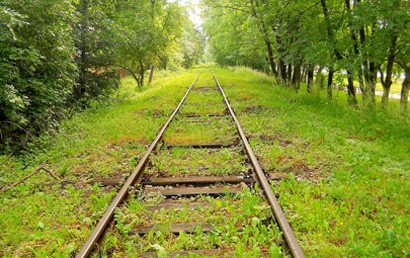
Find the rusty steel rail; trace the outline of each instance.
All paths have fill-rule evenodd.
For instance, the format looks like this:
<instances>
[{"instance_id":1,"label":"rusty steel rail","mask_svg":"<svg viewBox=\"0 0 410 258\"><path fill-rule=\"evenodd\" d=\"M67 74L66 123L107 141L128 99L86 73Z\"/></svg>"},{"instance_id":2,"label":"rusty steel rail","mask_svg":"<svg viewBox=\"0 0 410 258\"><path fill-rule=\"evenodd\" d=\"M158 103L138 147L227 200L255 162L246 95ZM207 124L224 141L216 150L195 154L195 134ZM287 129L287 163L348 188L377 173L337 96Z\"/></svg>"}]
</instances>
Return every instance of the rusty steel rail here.
<instances>
[{"instance_id":1,"label":"rusty steel rail","mask_svg":"<svg viewBox=\"0 0 410 258\"><path fill-rule=\"evenodd\" d=\"M230 105L225 93L222 88L213 70L214 79L224 99L226 107L228 108L229 112L233 119L238 132L244 145L247 154L251 162L256 174L260 184L269 203L272 211L279 226L283 233L286 242L288 246L293 257L298 258L305 257L303 252L288 222L281 207L278 202L273 192L267 179L264 174L260 165L254 153L238 120L233 110Z\"/></svg>"},{"instance_id":2,"label":"rusty steel rail","mask_svg":"<svg viewBox=\"0 0 410 258\"><path fill-rule=\"evenodd\" d=\"M185 101L187 96L198 79L200 73L199 73L188 89L180 102L169 118L161 129L136 167L116 196L110 205L107 209L102 217L76 257L81 258L88 257L91 252L95 247L101 237L112 220L115 210L127 195L130 187L140 178L149 159L150 155L162 138L165 131L175 116L179 111L180 108Z\"/></svg>"}]
</instances>

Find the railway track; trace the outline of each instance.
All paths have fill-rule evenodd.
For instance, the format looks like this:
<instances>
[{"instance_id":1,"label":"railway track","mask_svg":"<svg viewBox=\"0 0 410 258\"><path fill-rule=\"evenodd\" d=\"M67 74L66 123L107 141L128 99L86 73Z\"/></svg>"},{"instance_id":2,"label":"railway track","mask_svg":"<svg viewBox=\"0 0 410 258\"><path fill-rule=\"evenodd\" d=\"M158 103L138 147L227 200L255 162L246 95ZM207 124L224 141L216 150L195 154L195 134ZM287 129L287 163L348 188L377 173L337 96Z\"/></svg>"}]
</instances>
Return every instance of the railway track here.
<instances>
[{"instance_id":1,"label":"railway track","mask_svg":"<svg viewBox=\"0 0 410 258\"><path fill-rule=\"evenodd\" d=\"M136 167L105 212L79 253L77 257L99 256L120 257L128 256L139 257L225 257L229 256L242 257L271 257L279 254L297 257L305 257L280 206L277 201L221 86L216 76L208 72L197 76Z\"/></svg>"}]
</instances>

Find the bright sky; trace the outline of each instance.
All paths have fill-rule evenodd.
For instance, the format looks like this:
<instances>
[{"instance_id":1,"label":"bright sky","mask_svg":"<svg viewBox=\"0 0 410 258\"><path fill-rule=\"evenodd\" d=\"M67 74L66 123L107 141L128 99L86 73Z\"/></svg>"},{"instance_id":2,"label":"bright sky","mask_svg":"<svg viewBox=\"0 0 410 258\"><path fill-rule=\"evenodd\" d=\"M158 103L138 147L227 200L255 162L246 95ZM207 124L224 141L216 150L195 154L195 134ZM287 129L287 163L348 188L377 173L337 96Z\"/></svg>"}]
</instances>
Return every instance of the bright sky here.
<instances>
[{"instance_id":1,"label":"bright sky","mask_svg":"<svg viewBox=\"0 0 410 258\"><path fill-rule=\"evenodd\" d=\"M199 15L201 10L200 11L199 4L200 0L177 0L180 4L185 5L190 7L192 8L188 8L189 12L190 20L197 26L195 27L200 27L202 23L202 20Z\"/></svg>"}]
</instances>

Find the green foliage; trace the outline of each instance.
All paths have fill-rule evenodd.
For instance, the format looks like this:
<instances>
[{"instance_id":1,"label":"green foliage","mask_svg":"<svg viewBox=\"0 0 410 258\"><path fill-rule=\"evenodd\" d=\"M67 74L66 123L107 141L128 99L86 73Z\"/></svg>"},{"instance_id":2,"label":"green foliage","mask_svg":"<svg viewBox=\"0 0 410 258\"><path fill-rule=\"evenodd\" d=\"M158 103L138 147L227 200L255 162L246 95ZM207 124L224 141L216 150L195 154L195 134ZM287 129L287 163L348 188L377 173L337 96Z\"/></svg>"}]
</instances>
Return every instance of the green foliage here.
<instances>
[{"instance_id":1,"label":"green foliage","mask_svg":"<svg viewBox=\"0 0 410 258\"><path fill-rule=\"evenodd\" d=\"M96 0L64 0L28 1L7 0L0 3L0 92L0 152L12 152L22 148L32 148L29 143L33 137L45 131L55 131L63 117L70 117L76 112L91 106L96 102L107 99L111 92L118 88L120 68L132 74L140 86L144 85L144 77L147 70L151 67L152 75L155 67L165 68L170 67L175 68L183 65L188 67L198 62L199 57L202 53L201 34L194 30L192 23L186 23L184 29L187 36L193 38L186 41L182 38L184 7L168 1L154 1L142 0L136 1ZM178 59L173 56L183 57Z\"/></svg>"},{"instance_id":2,"label":"green foliage","mask_svg":"<svg viewBox=\"0 0 410 258\"><path fill-rule=\"evenodd\" d=\"M200 61L204 53L206 39L204 34L202 32L195 28L191 21L186 18L184 22L184 34L180 41L180 45L181 63L184 68L190 68L194 65L199 64Z\"/></svg>"},{"instance_id":3,"label":"green foliage","mask_svg":"<svg viewBox=\"0 0 410 258\"><path fill-rule=\"evenodd\" d=\"M182 34L182 8L176 3L172 3L164 0L158 1L141 0L139 1L121 1L121 4L116 5L117 12L114 16L116 23L116 33L117 55L115 64L128 70L133 76L140 87L144 85L145 75L146 70L156 67L160 67L167 68L170 57L175 51L178 40Z\"/></svg>"},{"instance_id":4,"label":"green foliage","mask_svg":"<svg viewBox=\"0 0 410 258\"><path fill-rule=\"evenodd\" d=\"M231 71L217 69L216 73L230 100L264 170L270 174L283 173L288 175L286 179L272 186L280 195L279 200L307 256L327 257L360 256L388 256L399 257L408 255L409 251L408 244L410 240L406 230L409 225L408 215L409 177L410 166L408 140L410 133L409 121L387 111L382 113L362 112L346 105L346 95L335 95L334 102L329 102L323 96L304 93L297 93L273 86L271 81L267 80L267 76L241 68L236 68ZM257 110L248 108L258 106Z\"/></svg>"},{"instance_id":5,"label":"green foliage","mask_svg":"<svg viewBox=\"0 0 410 258\"><path fill-rule=\"evenodd\" d=\"M336 95L332 103L320 94L297 93L274 86L274 80L270 76L243 68L214 69L264 170L269 173L282 173L288 177L279 183L273 183L274 191L279 194L279 200L307 256L329 257L352 256L409 256L408 209L410 161L408 157L409 121L388 113L365 113L347 106L345 94ZM59 133L53 137L46 136L47 145L41 147L31 156L10 159L4 162L4 157L0 157L0 187L27 174L47 160L47 167L62 179L56 182L45 173L36 175L0 196L0 256L12 257L18 254L22 256L72 256L77 253L113 196L111 188L94 183L102 178L127 177L169 115L173 110L200 69L176 73L160 72L151 87L137 93L131 76L123 80L117 97L111 103L87 110L64 122ZM258 195L248 191L239 198L230 197L213 204L211 211L198 208L198 216L190 216L189 210L151 213L146 208L164 201L159 195L150 197L151 202L141 205L140 199L134 199L116 215L119 219L118 227L105 238L105 253L122 248L125 253L121 256L133 256L137 247L141 252L152 250L150 239L170 251L171 244L178 251L186 247L211 248L227 246L240 257L251 257L260 251L273 257L280 257L284 251L273 243L280 239L278 231L261 223L269 214ZM185 221L191 217L200 220L206 218L216 225L226 218L226 212L240 223L257 225L257 229L250 227L240 233L234 219L213 234L182 235L167 242L169 235L152 233L147 240L126 233L127 241L120 240L129 229L128 223L145 226L147 215L166 225L165 213L174 221ZM218 162L230 169L234 169L233 164L225 165L239 156L225 151L214 155ZM202 152L198 151L187 157L186 162L201 163ZM173 157L182 158L181 152L176 149L163 159L168 162ZM205 80L208 86L213 80Z\"/></svg>"},{"instance_id":6,"label":"green foliage","mask_svg":"<svg viewBox=\"0 0 410 258\"><path fill-rule=\"evenodd\" d=\"M49 1L4 1L0 7L0 71L2 75L0 79L0 117L1 149L16 139L26 140L19 135L34 135L41 131L57 126L59 119L64 116L65 102L71 91L77 72L76 66L71 59L71 54L74 50L72 38L72 29L70 25L75 21L74 9L71 1L51 0Z\"/></svg>"},{"instance_id":7,"label":"green foliage","mask_svg":"<svg viewBox=\"0 0 410 258\"><path fill-rule=\"evenodd\" d=\"M313 83L314 71L320 78L323 69L330 71L327 85L328 97L332 99L332 88L338 84L332 80L333 72L341 74L347 79L349 102L357 106L355 87L360 87L365 104L375 105L375 87L379 78L383 88L384 96L381 103L387 103L393 77L401 81L400 74L410 71L407 51L410 45L408 38L410 19L408 15L410 6L407 1L374 1L298 0L251 0L247 1L225 0L223 1L204 1L205 18L205 31L209 36L216 63L223 65L242 65L267 71L267 61L269 61L270 70L280 82L299 90L301 81L308 81L310 91ZM409 84L405 82L402 87L402 107L406 110ZM401 71L394 75L394 69Z\"/></svg>"},{"instance_id":8,"label":"green foliage","mask_svg":"<svg viewBox=\"0 0 410 258\"><path fill-rule=\"evenodd\" d=\"M212 1L204 1L205 8L203 16L206 18L203 26L206 32L210 37L209 42L213 56L216 62L221 65L245 65L260 70L267 70L267 64L265 56L264 43L255 18L249 15L250 10L249 5L240 1L233 1L232 5L240 7L236 8L222 8L228 6L230 1L219 1L217 4Z\"/></svg>"},{"instance_id":9,"label":"green foliage","mask_svg":"<svg viewBox=\"0 0 410 258\"><path fill-rule=\"evenodd\" d=\"M75 44L77 51L74 53L76 62L79 70L79 74L71 96L67 103L71 110L82 109L87 106L91 100L107 96L110 90L117 88L119 83L119 76L116 68L112 68L115 58L115 34L112 28L114 25L110 14L112 6L111 0L103 3L89 0L81 0L76 6L78 21L75 26L74 35Z\"/></svg>"}]
</instances>

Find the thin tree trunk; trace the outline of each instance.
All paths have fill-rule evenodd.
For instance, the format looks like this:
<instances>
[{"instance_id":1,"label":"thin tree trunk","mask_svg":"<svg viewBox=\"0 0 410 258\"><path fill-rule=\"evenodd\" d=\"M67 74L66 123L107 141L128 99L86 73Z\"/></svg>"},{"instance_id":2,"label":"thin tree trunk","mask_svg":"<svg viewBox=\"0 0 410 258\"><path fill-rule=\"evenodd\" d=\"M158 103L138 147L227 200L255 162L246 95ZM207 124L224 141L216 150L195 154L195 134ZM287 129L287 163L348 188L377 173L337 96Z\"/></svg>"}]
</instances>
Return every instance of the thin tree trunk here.
<instances>
[{"instance_id":1,"label":"thin tree trunk","mask_svg":"<svg viewBox=\"0 0 410 258\"><path fill-rule=\"evenodd\" d=\"M360 56L359 44L358 40L357 33L353 28L352 30L352 25L353 24L349 23L351 38L353 42L353 48L355 57L356 56ZM362 95L364 101L366 101L366 92L365 90L362 75L363 77L363 73L361 65L357 65L356 67L358 76L359 85ZM352 13L351 1L349 0L345 0L345 5L347 9L350 14ZM349 79L349 84L348 88L354 88L353 85L353 78ZM357 104L356 96L355 95L353 100L355 103L356 106ZM354 1L352 5L356 5L356 1Z\"/></svg>"},{"instance_id":2,"label":"thin tree trunk","mask_svg":"<svg viewBox=\"0 0 410 258\"><path fill-rule=\"evenodd\" d=\"M389 54L386 67L386 77L384 82L383 83L383 89L384 89L383 93L382 102L381 104L383 108L386 108L389 101L390 89L391 89L393 72L393 67L396 53L397 37L396 35L392 35L389 51Z\"/></svg>"},{"instance_id":3,"label":"thin tree trunk","mask_svg":"<svg viewBox=\"0 0 410 258\"><path fill-rule=\"evenodd\" d=\"M410 66L406 66L405 73L405 77L402 83L401 96L400 102L401 106L401 113L406 116L408 115L408 102L410 86Z\"/></svg>"},{"instance_id":4,"label":"thin tree trunk","mask_svg":"<svg viewBox=\"0 0 410 258\"><path fill-rule=\"evenodd\" d=\"M136 81L138 86L142 85L141 84L139 78L132 72L130 72L135 81Z\"/></svg>"},{"instance_id":5,"label":"thin tree trunk","mask_svg":"<svg viewBox=\"0 0 410 258\"><path fill-rule=\"evenodd\" d=\"M357 106L356 91L354 85L353 75L351 71L349 70L347 70L348 80L348 99L349 103L355 106Z\"/></svg>"},{"instance_id":6,"label":"thin tree trunk","mask_svg":"<svg viewBox=\"0 0 410 258\"><path fill-rule=\"evenodd\" d=\"M138 82L139 82L138 86L141 88L144 84L144 79L145 79L144 77L145 69L143 64L141 60L139 61L140 67L140 74L139 78L140 78Z\"/></svg>"},{"instance_id":7,"label":"thin tree trunk","mask_svg":"<svg viewBox=\"0 0 410 258\"><path fill-rule=\"evenodd\" d=\"M312 86L314 77L314 66L312 65L308 65L307 72L307 92L310 93L311 93Z\"/></svg>"},{"instance_id":8,"label":"thin tree trunk","mask_svg":"<svg viewBox=\"0 0 410 258\"><path fill-rule=\"evenodd\" d=\"M368 99L368 103L370 107L374 107L376 103L375 89L377 81L377 75L378 65L374 61L370 61L369 55L371 55L371 52L369 53L366 52L366 59L363 63L364 71L364 76L366 84L366 92ZM365 45L366 38L365 29L362 27L359 32L360 34L360 38L362 46L366 46ZM372 33L372 36L375 32L377 24L373 24L371 29ZM371 44L371 49L374 47L372 42Z\"/></svg>"},{"instance_id":9,"label":"thin tree trunk","mask_svg":"<svg viewBox=\"0 0 410 258\"><path fill-rule=\"evenodd\" d=\"M304 65L302 68L301 77L301 82L305 83L307 82L308 66Z\"/></svg>"},{"instance_id":10,"label":"thin tree trunk","mask_svg":"<svg viewBox=\"0 0 410 258\"><path fill-rule=\"evenodd\" d=\"M149 78L148 85L150 85L152 83L154 75L155 69L155 65L151 65L150 73Z\"/></svg>"},{"instance_id":11,"label":"thin tree trunk","mask_svg":"<svg viewBox=\"0 0 410 258\"><path fill-rule=\"evenodd\" d=\"M250 2L252 9L252 15L259 21L260 25L259 29L262 34L263 34L265 43L267 48L269 65L274 76L276 77L278 73L275 65L274 58L274 54L271 40L269 38L267 27L263 19L258 13L259 5L258 0L254 1L255 0L250 0Z\"/></svg>"},{"instance_id":12,"label":"thin tree trunk","mask_svg":"<svg viewBox=\"0 0 410 258\"><path fill-rule=\"evenodd\" d=\"M377 81L377 65L376 67L375 63L371 62L369 65L368 76L368 80L366 80L366 84L367 88L366 92L368 93L370 98L369 98L371 105L373 105L374 106L376 102L375 90Z\"/></svg>"},{"instance_id":13,"label":"thin tree trunk","mask_svg":"<svg viewBox=\"0 0 410 258\"><path fill-rule=\"evenodd\" d=\"M329 40L332 44L335 40L334 31L333 31L330 23L330 19L329 10L327 6L326 0L320 0L322 8L322 13L323 13L326 24L327 35ZM331 101L332 97L332 88L334 71L334 67L329 68L328 80L327 89L328 97ZM334 56L339 59L343 59L339 51L334 46L333 51L332 59L334 59Z\"/></svg>"},{"instance_id":14,"label":"thin tree trunk","mask_svg":"<svg viewBox=\"0 0 410 258\"><path fill-rule=\"evenodd\" d=\"M278 73L275 64L273 50L272 44L270 40L269 39L265 39L265 41L267 48L268 55L268 59L270 66L272 74L276 77L278 76Z\"/></svg>"},{"instance_id":15,"label":"thin tree trunk","mask_svg":"<svg viewBox=\"0 0 410 258\"><path fill-rule=\"evenodd\" d=\"M278 62L279 64L278 66L279 70L280 78L284 84L287 80L287 78L286 65L281 57Z\"/></svg>"},{"instance_id":16,"label":"thin tree trunk","mask_svg":"<svg viewBox=\"0 0 410 258\"><path fill-rule=\"evenodd\" d=\"M299 63L295 65L293 73L292 82L293 86L297 92L300 88L301 76L301 64Z\"/></svg>"},{"instance_id":17,"label":"thin tree trunk","mask_svg":"<svg viewBox=\"0 0 410 258\"><path fill-rule=\"evenodd\" d=\"M287 69L287 80L290 82L292 78L292 64L288 64Z\"/></svg>"},{"instance_id":18,"label":"thin tree trunk","mask_svg":"<svg viewBox=\"0 0 410 258\"><path fill-rule=\"evenodd\" d=\"M367 94L366 90L364 86L363 76L363 72L361 67L358 67L358 79L359 85L363 100L366 101L367 101Z\"/></svg>"},{"instance_id":19,"label":"thin tree trunk","mask_svg":"<svg viewBox=\"0 0 410 258\"><path fill-rule=\"evenodd\" d=\"M327 88L327 95L329 100L332 100L332 89L333 81L334 71L333 67L329 69L328 77Z\"/></svg>"},{"instance_id":20,"label":"thin tree trunk","mask_svg":"<svg viewBox=\"0 0 410 258\"><path fill-rule=\"evenodd\" d=\"M131 75L137 83L138 87L140 84L140 80L136 74L130 69L127 67L119 65L111 65L113 66L121 68L127 70Z\"/></svg>"}]
</instances>

